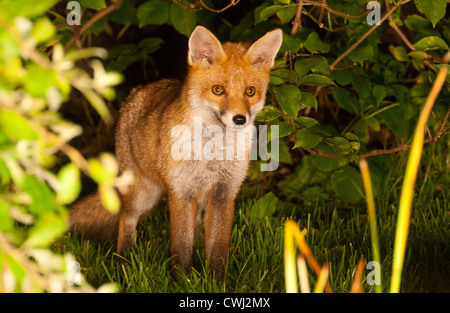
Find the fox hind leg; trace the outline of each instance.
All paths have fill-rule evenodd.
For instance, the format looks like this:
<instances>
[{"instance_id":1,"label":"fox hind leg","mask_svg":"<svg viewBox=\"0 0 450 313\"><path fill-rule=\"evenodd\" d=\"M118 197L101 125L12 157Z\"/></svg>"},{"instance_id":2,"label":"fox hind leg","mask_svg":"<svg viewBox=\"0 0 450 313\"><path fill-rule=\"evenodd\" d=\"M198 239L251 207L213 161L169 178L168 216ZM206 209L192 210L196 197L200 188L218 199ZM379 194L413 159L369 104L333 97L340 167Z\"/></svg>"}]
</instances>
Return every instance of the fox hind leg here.
<instances>
[{"instance_id":1,"label":"fox hind leg","mask_svg":"<svg viewBox=\"0 0 450 313\"><path fill-rule=\"evenodd\" d=\"M117 246L117 252L120 253L134 244L136 233L136 227L141 217L147 215L157 204L161 196L163 189L148 179L138 180L138 185L136 184L132 186L127 194L122 195L122 204L119 215L119 226Z\"/></svg>"}]
</instances>

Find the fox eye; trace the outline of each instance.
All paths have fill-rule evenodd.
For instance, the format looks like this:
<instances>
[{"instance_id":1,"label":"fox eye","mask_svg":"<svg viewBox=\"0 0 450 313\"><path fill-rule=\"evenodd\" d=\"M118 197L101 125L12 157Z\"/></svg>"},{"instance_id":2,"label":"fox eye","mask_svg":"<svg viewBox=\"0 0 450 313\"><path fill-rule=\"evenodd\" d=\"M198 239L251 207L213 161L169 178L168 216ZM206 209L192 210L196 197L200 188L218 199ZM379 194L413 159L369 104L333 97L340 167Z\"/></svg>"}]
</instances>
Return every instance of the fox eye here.
<instances>
[{"instance_id":1,"label":"fox eye","mask_svg":"<svg viewBox=\"0 0 450 313\"><path fill-rule=\"evenodd\" d=\"M256 89L255 91L255 87L251 86L247 88L245 92L247 96L251 97L255 95Z\"/></svg>"},{"instance_id":2,"label":"fox eye","mask_svg":"<svg viewBox=\"0 0 450 313\"><path fill-rule=\"evenodd\" d=\"M212 88L212 92L216 95L218 95L218 96L223 94L224 92L224 88L222 86L218 85L214 85Z\"/></svg>"}]
</instances>

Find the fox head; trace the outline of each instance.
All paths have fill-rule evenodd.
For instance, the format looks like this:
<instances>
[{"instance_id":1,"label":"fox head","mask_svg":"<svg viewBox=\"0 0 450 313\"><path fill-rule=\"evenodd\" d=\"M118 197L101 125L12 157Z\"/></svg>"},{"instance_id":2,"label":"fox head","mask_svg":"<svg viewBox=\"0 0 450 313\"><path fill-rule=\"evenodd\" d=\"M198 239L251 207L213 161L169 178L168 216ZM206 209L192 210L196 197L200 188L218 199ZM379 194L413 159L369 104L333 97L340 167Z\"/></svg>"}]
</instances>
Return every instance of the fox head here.
<instances>
[{"instance_id":1,"label":"fox head","mask_svg":"<svg viewBox=\"0 0 450 313\"><path fill-rule=\"evenodd\" d=\"M188 65L190 65L187 80L189 87L189 100L194 109L206 110L226 126L246 126L253 123L255 116L263 109L270 76L270 71L282 42L282 31L277 29L267 33L251 45L239 43L226 43L222 45L216 37L208 30L201 26L196 26L189 39Z\"/></svg>"}]
</instances>

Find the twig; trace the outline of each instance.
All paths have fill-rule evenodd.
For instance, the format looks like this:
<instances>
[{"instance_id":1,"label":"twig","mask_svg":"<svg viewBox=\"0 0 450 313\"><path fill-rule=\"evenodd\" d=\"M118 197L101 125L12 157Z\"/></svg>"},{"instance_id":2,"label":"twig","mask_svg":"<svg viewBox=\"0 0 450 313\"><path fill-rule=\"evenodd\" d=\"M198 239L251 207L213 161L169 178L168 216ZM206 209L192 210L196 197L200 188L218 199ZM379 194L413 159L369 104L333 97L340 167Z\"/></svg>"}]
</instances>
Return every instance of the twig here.
<instances>
[{"instance_id":1,"label":"twig","mask_svg":"<svg viewBox=\"0 0 450 313\"><path fill-rule=\"evenodd\" d=\"M303 0L298 0L298 4L296 14L293 21L293 26L290 33L290 36L293 37L295 36L299 28L301 28L301 18L303 6Z\"/></svg>"},{"instance_id":2,"label":"twig","mask_svg":"<svg viewBox=\"0 0 450 313\"><path fill-rule=\"evenodd\" d=\"M83 33L85 33L91 26L104 17L114 11L120 8L121 4L122 4L122 0L118 0L114 2L112 2L109 6L104 9L99 11L83 25L80 29L66 44L64 48L65 51L67 51L73 43L79 39Z\"/></svg>"},{"instance_id":3,"label":"twig","mask_svg":"<svg viewBox=\"0 0 450 313\"><path fill-rule=\"evenodd\" d=\"M230 4L229 4L223 8L218 10L209 7L202 1L204 0L200 0L201 5L206 9L212 12L216 13L220 13L226 10L232 6L238 5L237 4L241 1L239 0L230 0Z\"/></svg>"},{"instance_id":4,"label":"twig","mask_svg":"<svg viewBox=\"0 0 450 313\"><path fill-rule=\"evenodd\" d=\"M172 0L172 1L180 6L184 9L188 11L197 11L201 10L201 7L198 7L198 5L200 1L198 0L197 0L195 4L193 4L187 5L178 0Z\"/></svg>"},{"instance_id":5,"label":"twig","mask_svg":"<svg viewBox=\"0 0 450 313\"><path fill-rule=\"evenodd\" d=\"M325 11L326 5L327 7L327 2L326 0L322 0L322 6L319 16L318 21L320 29L321 27L322 29L324 25L323 25L322 21L324 17Z\"/></svg>"},{"instance_id":6,"label":"twig","mask_svg":"<svg viewBox=\"0 0 450 313\"><path fill-rule=\"evenodd\" d=\"M343 70L353 67L357 65L357 62L356 62L352 63L352 64L337 68L333 68L332 71L336 71Z\"/></svg>"},{"instance_id":7,"label":"twig","mask_svg":"<svg viewBox=\"0 0 450 313\"><path fill-rule=\"evenodd\" d=\"M390 149L381 149L372 151L358 156L359 159L363 159L374 156L378 155L389 154L393 154L402 151L408 151L412 146L408 144L404 144L397 147ZM423 141L423 144L430 143L434 143L450 128L446 124L450 115L450 107L446 114L441 126L434 136L428 139ZM313 155L322 156L333 159L337 159L337 156L332 154L327 153L321 150L311 149L304 149Z\"/></svg>"},{"instance_id":8,"label":"twig","mask_svg":"<svg viewBox=\"0 0 450 313\"><path fill-rule=\"evenodd\" d=\"M360 18L365 16L371 12L373 10L367 10L364 12L363 13L354 15L343 12L340 12L333 9L329 7L327 2L326 0L322 0L321 2L310 0L301 0L303 1L314 6L319 6L331 13L337 15L342 16L348 18Z\"/></svg>"}]
</instances>

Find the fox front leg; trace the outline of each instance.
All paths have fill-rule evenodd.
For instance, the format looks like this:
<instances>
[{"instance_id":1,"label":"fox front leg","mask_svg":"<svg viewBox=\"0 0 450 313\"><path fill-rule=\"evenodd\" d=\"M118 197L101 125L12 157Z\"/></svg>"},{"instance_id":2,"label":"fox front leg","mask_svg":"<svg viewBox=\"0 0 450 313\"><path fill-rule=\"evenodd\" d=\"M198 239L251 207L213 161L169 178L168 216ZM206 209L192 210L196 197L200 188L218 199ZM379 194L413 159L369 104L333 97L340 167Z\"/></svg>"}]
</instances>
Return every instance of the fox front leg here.
<instances>
[{"instance_id":1,"label":"fox front leg","mask_svg":"<svg viewBox=\"0 0 450 313\"><path fill-rule=\"evenodd\" d=\"M228 257L229 248L233 217L234 213L234 197L226 197L216 191L209 198L205 214L205 238L206 254L211 270L215 273L215 278L219 281L223 281L225 274L225 268Z\"/></svg>"},{"instance_id":2,"label":"fox front leg","mask_svg":"<svg viewBox=\"0 0 450 313\"><path fill-rule=\"evenodd\" d=\"M187 200L179 197L174 193L169 193L169 203L170 225L171 243L172 267L178 266L186 273L189 271L192 265L192 257L194 242L194 238L196 222L196 202L193 200ZM172 269L172 277L177 280L178 276L173 268Z\"/></svg>"}]
</instances>

